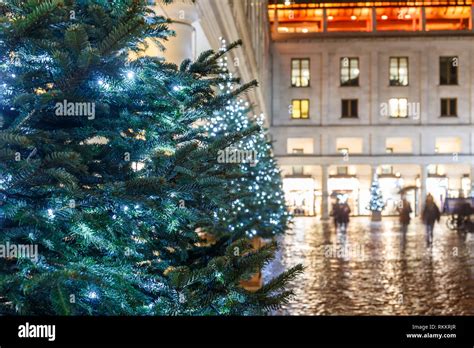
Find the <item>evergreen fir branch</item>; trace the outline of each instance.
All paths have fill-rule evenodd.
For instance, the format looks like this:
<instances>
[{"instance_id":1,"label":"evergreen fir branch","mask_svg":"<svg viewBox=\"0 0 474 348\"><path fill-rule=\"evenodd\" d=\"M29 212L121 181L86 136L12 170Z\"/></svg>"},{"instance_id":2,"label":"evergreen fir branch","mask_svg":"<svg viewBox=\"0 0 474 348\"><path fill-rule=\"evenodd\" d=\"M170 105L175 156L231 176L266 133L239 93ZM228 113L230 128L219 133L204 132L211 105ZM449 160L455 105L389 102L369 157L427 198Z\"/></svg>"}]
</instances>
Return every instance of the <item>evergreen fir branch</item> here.
<instances>
[{"instance_id":1,"label":"evergreen fir branch","mask_svg":"<svg viewBox=\"0 0 474 348\"><path fill-rule=\"evenodd\" d=\"M303 273L304 267L300 264L282 273L265 284L258 290L253 294L257 297L261 295L274 293L286 287L287 284Z\"/></svg>"},{"instance_id":2,"label":"evergreen fir branch","mask_svg":"<svg viewBox=\"0 0 474 348\"><path fill-rule=\"evenodd\" d=\"M18 145L24 147L28 147L32 145L32 144L31 140L26 136L18 134L20 133L9 131L0 131L0 144L3 146L10 145Z\"/></svg>"},{"instance_id":3,"label":"evergreen fir branch","mask_svg":"<svg viewBox=\"0 0 474 348\"><path fill-rule=\"evenodd\" d=\"M32 11L23 17L14 17L13 21L12 32L12 36L16 39L20 39L27 36L26 33L36 30L39 23L45 23L45 22L55 10L57 10L64 5L64 0L43 0L41 1L37 1L33 4L29 4L32 10Z\"/></svg>"}]
</instances>

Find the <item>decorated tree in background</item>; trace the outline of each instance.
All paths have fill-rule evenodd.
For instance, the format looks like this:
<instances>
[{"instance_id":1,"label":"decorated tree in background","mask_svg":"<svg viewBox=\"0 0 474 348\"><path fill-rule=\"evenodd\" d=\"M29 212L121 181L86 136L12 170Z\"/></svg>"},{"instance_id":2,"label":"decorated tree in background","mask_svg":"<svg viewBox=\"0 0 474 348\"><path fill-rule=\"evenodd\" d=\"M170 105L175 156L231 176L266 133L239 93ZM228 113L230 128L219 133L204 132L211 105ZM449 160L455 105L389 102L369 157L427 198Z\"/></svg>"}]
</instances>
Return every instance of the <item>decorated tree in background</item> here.
<instances>
[{"instance_id":1,"label":"decorated tree in background","mask_svg":"<svg viewBox=\"0 0 474 348\"><path fill-rule=\"evenodd\" d=\"M250 116L249 103L239 98L233 98L227 102L224 109L215 113L209 122L205 124L205 128L212 137L226 137L234 133L246 132L253 128L258 127L258 131L234 144L221 153L221 158L220 162L223 168L229 168L233 165L235 177L230 183L229 197L232 201L232 208L230 212L222 209L219 212L219 217L227 226L229 231L239 236L271 238L286 231L290 217L285 205L280 172L272 151L272 145L264 128L264 115ZM222 70L221 76L224 80L219 87L221 95L231 95L239 86L232 73L228 70L227 57L219 58L219 64ZM221 38L222 52L227 50L225 40Z\"/></svg>"},{"instance_id":2,"label":"decorated tree in background","mask_svg":"<svg viewBox=\"0 0 474 348\"><path fill-rule=\"evenodd\" d=\"M302 270L300 266L283 273L255 292L244 290L240 284L273 258L277 246L272 242L254 251L247 238L239 239L219 218L220 212L232 212L239 191L231 201L228 195L241 166L223 167L218 161L219 152L253 135L259 127L251 127L221 136L210 136L196 127L196 123L225 108L228 103L254 84L247 84L227 94L217 96L214 91L223 81L219 60L226 52L204 52L195 62L185 61L178 67L156 58L142 57L130 62L130 51L139 53L146 38L165 39L169 34L166 21L149 10L145 1L129 0L35 0L27 1L11 0L0 3L0 74L3 87L0 93L0 245L37 245L37 257L0 257L0 314L94 315L240 315L261 314L286 302L291 294L284 286ZM214 236L211 244L204 236Z\"/></svg>"},{"instance_id":3,"label":"decorated tree in background","mask_svg":"<svg viewBox=\"0 0 474 348\"><path fill-rule=\"evenodd\" d=\"M370 199L368 208L372 213L372 221L381 221L381 213L385 206L377 174L375 173L373 177L373 180L371 184L370 193Z\"/></svg>"}]
</instances>

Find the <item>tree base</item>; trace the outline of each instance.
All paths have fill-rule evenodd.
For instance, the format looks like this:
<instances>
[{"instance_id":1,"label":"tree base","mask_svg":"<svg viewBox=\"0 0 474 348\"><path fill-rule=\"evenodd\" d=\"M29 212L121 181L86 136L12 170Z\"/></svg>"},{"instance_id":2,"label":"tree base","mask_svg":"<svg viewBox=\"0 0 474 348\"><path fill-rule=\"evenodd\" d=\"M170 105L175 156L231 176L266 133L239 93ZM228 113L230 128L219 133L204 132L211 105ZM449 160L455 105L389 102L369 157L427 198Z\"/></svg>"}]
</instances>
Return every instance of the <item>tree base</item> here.
<instances>
[{"instance_id":1,"label":"tree base","mask_svg":"<svg viewBox=\"0 0 474 348\"><path fill-rule=\"evenodd\" d=\"M382 216L381 212L375 211L373 213L372 211L371 221L376 222L377 222L382 220Z\"/></svg>"}]
</instances>

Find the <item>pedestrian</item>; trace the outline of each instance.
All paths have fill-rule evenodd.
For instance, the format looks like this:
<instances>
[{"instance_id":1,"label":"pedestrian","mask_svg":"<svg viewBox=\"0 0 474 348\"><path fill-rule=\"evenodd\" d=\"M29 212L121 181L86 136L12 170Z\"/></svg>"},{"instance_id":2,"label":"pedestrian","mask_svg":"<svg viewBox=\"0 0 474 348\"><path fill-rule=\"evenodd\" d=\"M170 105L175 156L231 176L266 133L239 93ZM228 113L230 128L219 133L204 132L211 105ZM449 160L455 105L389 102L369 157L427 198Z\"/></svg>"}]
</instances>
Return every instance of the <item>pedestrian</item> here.
<instances>
[{"instance_id":1,"label":"pedestrian","mask_svg":"<svg viewBox=\"0 0 474 348\"><path fill-rule=\"evenodd\" d=\"M470 204L470 203L464 201L459 203L455 212L457 213L458 217L457 221L457 225L458 229L462 230L469 226L468 225L470 221L470 216L472 213L472 208Z\"/></svg>"},{"instance_id":2,"label":"pedestrian","mask_svg":"<svg viewBox=\"0 0 474 348\"><path fill-rule=\"evenodd\" d=\"M398 205L397 210L399 214L399 220L401 227L403 235L402 237L404 238L406 233L407 233L408 227L409 223L410 224L412 209L410 204L404 196L399 206Z\"/></svg>"},{"instance_id":3,"label":"pedestrian","mask_svg":"<svg viewBox=\"0 0 474 348\"><path fill-rule=\"evenodd\" d=\"M333 218L335 229L337 230L340 219L340 202L338 198L337 198L335 203L333 204L331 213L330 214Z\"/></svg>"},{"instance_id":4,"label":"pedestrian","mask_svg":"<svg viewBox=\"0 0 474 348\"><path fill-rule=\"evenodd\" d=\"M351 210L347 202L344 202L344 203L340 205L339 212L339 222L341 226L341 227L344 231L346 229L349 222Z\"/></svg>"},{"instance_id":5,"label":"pedestrian","mask_svg":"<svg viewBox=\"0 0 474 348\"><path fill-rule=\"evenodd\" d=\"M440 220L440 211L434 200L432 195L428 194L424 208L422 212L422 220L426 227L426 238L427 246L431 246L433 239L433 230L435 222Z\"/></svg>"}]
</instances>

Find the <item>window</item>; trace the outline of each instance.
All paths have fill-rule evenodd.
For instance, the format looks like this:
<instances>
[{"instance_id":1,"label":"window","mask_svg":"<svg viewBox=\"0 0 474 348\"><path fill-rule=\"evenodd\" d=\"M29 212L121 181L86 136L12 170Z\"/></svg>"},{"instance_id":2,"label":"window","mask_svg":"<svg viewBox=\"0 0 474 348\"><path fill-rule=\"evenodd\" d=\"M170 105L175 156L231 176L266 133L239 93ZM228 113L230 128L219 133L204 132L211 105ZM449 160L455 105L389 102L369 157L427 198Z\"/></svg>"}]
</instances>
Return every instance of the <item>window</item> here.
<instances>
[{"instance_id":1,"label":"window","mask_svg":"<svg viewBox=\"0 0 474 348\"><path fill-rule=\"evenodd\" d=\"M312 138L288 138L287 141L287 153L290 154L313 154L314 152L314 139Z\"/></svg>"},{"instance_id":2,"label":"window","mask_svg":"<svg viewBox=\"0 0 474 348\"><path fill-rule=\"evenodd\" d=\"M347 148L338 148L337 151L343 155L348 155L349 153L349 149Z\"/></svg>"},{"instance_id":3,"label":"window","mask_svg":"<svg viewBox=\"0 0 474 348\"><path fill-rule=\"evenodd\" d=\"M359 86L359 73L360 75L359 66L359 58L349 58L345 57L340 59L340 72L341 86Z\"/></svg>"},{"instance_id":4,"label":"window","mask_svg":"<svg viewBox=\"0 0 474 348\"><path fill-rule=\"evenodd\" d=\"M462 142L461 138L457 137L443 137L441 138L436 138L435 147L435 153L446 154L461 153L462 147Z\"/></svg>"},{"instance_id":5,"label":"window","mask_svg":"<svg viewBox=\"0 0 474 348\"><path fill-rule=\"evenodd\" d=\"M302 166L293 166L292 169L293 175L297 176L300 175L304 175L304 167Z\"/></svg>"},{"instance_id":6,"label":"window","mask_svg":"<svg viewBox=\"0 0 474 348\"><path fill-rule=\"evenodd\" d=\"M444 117L456 117L457 115L457 99L453 98L442 98L441 101L441 116Z\"/></svg>"},{"instance_id":7,"label":"window","mask_svg":"<svg viewBox=\"0 0 474 348\"><path fill-rule=\"evenodd\" d=\"M347 137L349 138L336 138L336 143L335 150L339 153L343 153L340 151L346 151L347 153L354 154L362 154L363 152L363 138L352 138Z\"/></svg>"},{"instance_id":8,"label":"window","mask_svg":"<svg viewBox=\"0 0 474 348\"><path fill-rule=\"evenodd\" d=\"M292 83L292 87L308 87L310 82L310 59L292 59L291 64L292 64L291 77Z\"/></svg>"},{"instance_id":9,"label":"window","mask_svg":"<svg viewBox=\"0 0 474 348\"><path fill-rule=\"evenodd\" d=\"M291 117L293 119L308 119L309 117L309 99L295 99L297 100L292 100Z\"/></svg>"},{"instance_id":10,"label":"window","mask_svg":"<svg viewBox=\"0 0 474 348\"><path fill-rule=\"evenodd\" d=\"M393 137L386 138L385 144L386 146L386 153L402 154L406 154L414 152L413 151L413 142L411 138L394 137Z\"/></svg>"},{"instance_id":11,"label":"window","mask_svg":"<svg viewBox=\"0 0 474 348\"><path fill-rule=\"evenodd\" d=\"M349 171L348 172L348 167L346 166L338 166L337 169L337 175L348 175Z\"/></svg>"},{"instance_id":12,"label":"window","mask_svg":"<svg viewBox=\"0 0 474 348\"><path fill-rule=\"evenodd\" d=\"M380 168L381 174L384 175L392 175L393 173L393 167L389 165L381 165Z\"/></svg>"},{"instance_id":13,"label":"window","mask_svg":"<svg viewBox=\"0 0 474 348\"><path fill-rule=\"evenodd\" d=\"M390 57L390 86L408 86L408 57Z\"/></svg>"},{"instance_id":14,"label":"window","mask_svg":"<svg viewBox=\"0 0 474 348\"><path fill-rule=\"evenodd\" d=\"M358 100L356 99L343 99L341 102L341 112L342 118L357 118L358 116Z\"/></svg>"},{"instance_id":15,"label":"window","mask_svg":"<svg viewBox=\"0 0 474 348\"><path fill-rule=\"evenodd\" d=\"M440 85L458 85L458 57L440 57Z\"/></svg>"},{"instance_id":16,"label":"window","mask_svg":"<svg viewBox=\"0 0 474 348\"><path fill-rule=\"evenodd\" d=\"M395 118L406 118L408 115L408 100L405 98L393 98L389 100L389 113L390 117Z\"/></svg>"}]
</instances>

